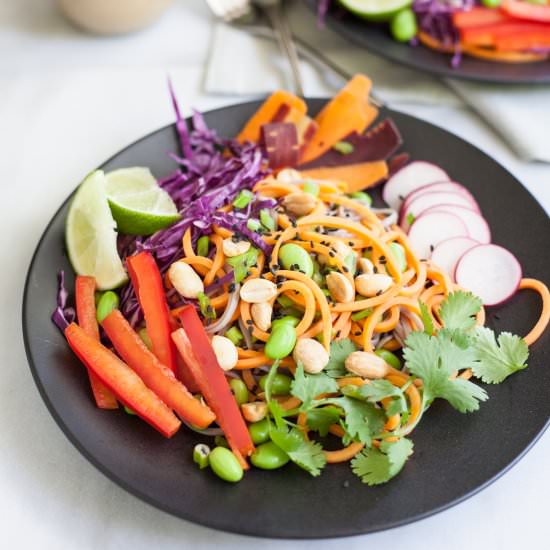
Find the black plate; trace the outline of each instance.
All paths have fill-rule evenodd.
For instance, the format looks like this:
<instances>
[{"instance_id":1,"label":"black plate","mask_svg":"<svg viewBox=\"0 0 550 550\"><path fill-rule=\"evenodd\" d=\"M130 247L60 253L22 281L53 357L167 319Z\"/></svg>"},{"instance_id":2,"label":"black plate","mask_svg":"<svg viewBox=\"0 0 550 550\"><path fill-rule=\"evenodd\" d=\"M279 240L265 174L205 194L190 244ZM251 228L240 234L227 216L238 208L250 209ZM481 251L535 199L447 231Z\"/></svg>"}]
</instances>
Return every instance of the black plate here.
<instances>
[{"instance_id":1,"label":"black plate","mask_svg":"<svg viewBox=\"0 0 550 550\"><path fill-rule=\"evenodd\" d=\"M56 272L62 268L72 273L63 245L64 221L67 211L67 200L54 216L41 239L28 272L23 303L23 329L28 360L40 393L61 429L86 458L113 481L136 496L176 516L211 527L250 535L301 538L342 536L372 532L412 522L446 508L470 496L498 477L525 453L543 431L550 415L548 353L550 338L549 333L533 346L529 369L512 377L503 385L488 388L491 399L476 414L462 415L443 403L436 403L413 435L416 452L399 477L384 486L369 488L353 475L348 465L328 466L320 478L313 478L293 464L273 473L252 469L238 485L227 485L208 471L200 472L191 460L193 446L201 439L184 428L172 440L166 440L146 424L122 412L98 411L91 400L86 373L49 318L56 296ZM514 251L528 275L543 278L550 272L550 256L540 251L550 250L549 224L545 212L513 176L476 148L444 130L404 114L388 111L398 125L412 158L436 161L474 193L493 230L494 240ZM135 165L150 166L155 176L162 176L174 169L165 152L176 149L175 130L171 125L149 135L112 157L102 168L106 170ZM522 293L505 305L489 316L489 323L499 329L508 329L521 334L534 323L540 307L532 293ZM206 113L206 122L225 136L233 136L259 104L252 102ZM309 100L310 110L315 113L324 101ZM73 276L67 278L72 292Z\"/></svg>"},{"instance_id":2,"label":"black plate","mask_svg":"<svg viewBox=\"0 0 550 550\"><path fill-rule=\"evenodd\" d=\"M441 76L468 80L510 84L539 84L550 83L550 60L538 62L518 64L508 63L497 63L475 58L465 55L459 67L455 69L451 68L449 55L434 51L424 46L413 47L407 44L398 43L390 36L387 24L375 24L359 18L337 6L330 10L326 17L326 22L328 26L352 42L363 47L371 52L401 64L423 71ZM317 0L305 0L313 10L317 11Z\"/></svg>"}]
</instances>

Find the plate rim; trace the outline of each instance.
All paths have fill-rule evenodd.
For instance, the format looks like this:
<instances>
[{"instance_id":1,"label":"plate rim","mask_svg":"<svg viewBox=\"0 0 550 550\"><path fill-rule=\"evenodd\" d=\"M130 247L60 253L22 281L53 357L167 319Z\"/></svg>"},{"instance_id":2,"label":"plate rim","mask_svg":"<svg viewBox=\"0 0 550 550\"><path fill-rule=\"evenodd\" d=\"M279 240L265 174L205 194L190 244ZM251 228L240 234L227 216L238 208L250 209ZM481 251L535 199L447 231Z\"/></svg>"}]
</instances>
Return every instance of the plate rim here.
<instances>
[{"instance_id":1,"label":"plate rim","mask_svg":"<svg viewBox=\"0 0 550 550\"><path fill-rule=\"evenodd\" d=\"M21 325L26 358L35 384L42 399L57 426L81 455L104 476L116 485L134 497L159 510L172 516L207 528L249 537L279 540L313 540L332 539L373 534L411 524L438 514L466 501L497 481L519 462L534 446L538 442L550 425L550 416L542 427L524 449L518 454L504 467L494 475L470 491L440 506L404 519L394 521L363 531L354 530L349 528L335 534L319 536L309 534L288 536L272 534L268 535L260 535L252 529L246 530L221 525L204 519L199 515L192 518L183 516L175 509L146 494L123 480L94 457L91 451L81 444L76 435L72 433L62 418L57 412L41 381L31 352L30 335L27 329L28 315L30 280L38 255L50 229L61 211L72 198L78 187L77 185L54 212L43 230L34 250L26 272L21 310ZM384 107L388 114L396 112L407 117L435 127L472 147L495 163L508 175L521 185L523 192L528 193L541 211L547 213L536 198L521 182L514 174L483 150L460 136L434 123L395 109ZM149 132L120 149L99 165L100 169L127 150L155 135L175 128L175 123L170 123ZM229 109L261 103L261 98L248 101L230 104L203 112L203 114L212 114ZM327 97L305 97L306 101L327 101ZM186 122L192 120L190 116L185 118Z\"/></svg>"}]
</instances>

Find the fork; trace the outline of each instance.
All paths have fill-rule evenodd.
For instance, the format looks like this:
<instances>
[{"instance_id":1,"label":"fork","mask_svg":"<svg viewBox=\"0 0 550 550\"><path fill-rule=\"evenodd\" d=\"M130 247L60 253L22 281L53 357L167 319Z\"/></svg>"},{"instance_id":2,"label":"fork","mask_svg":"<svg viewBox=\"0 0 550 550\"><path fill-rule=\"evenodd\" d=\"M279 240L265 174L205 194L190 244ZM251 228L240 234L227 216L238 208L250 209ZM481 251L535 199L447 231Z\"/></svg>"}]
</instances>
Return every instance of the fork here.
<instances>
[{"instance_id":1,"label":"fork","mask_svg":"<svg viewBox=\"0 0 550 550\"><path fill-rule=\"evenodd\" d=\"M247 23L255 18L255 6L263 12L268 17L281 51L288 61L291 69L294 83L294 91L300 96L304 96L302 80L299 67L299 60L286 17L282 8L282 0L251 0L232 0L206 0L213 13L224 20L229 23Z\"/></svg>"}]
</instances>

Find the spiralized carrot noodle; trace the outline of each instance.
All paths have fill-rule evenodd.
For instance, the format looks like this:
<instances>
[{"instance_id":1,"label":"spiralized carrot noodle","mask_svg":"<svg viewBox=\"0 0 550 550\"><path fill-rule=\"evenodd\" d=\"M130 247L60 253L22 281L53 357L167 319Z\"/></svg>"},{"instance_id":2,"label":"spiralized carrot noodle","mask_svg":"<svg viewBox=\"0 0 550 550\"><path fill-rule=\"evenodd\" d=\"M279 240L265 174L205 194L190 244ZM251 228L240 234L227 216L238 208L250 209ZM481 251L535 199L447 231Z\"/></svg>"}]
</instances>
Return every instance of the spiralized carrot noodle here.
<instances>
[{"instance_id":1,"label":"spiralized carrot noodle","mask_svg":"<svg viewBox=\"0 0 550 550\"><path fill-rule=\"evenodd\" d=\"M524 338L524 339L529 346L534 343L542 334L550 322L550 293L548 287L540 281L535 279L523 278L520 283L519 288L532 290L536 292L540 295L542 302L542 307L539 319L532 329Z\"/></svg>"},{"instance_id":2,"label":"spiralized carrot noodle","mask_svg":"<svg viewBox=\"0 0 550 550\"><path fill-rule=\"evenodd\" d=\"M258 386L258 380L275 362L265 354L265 345L273 331L251 315L253 305L241 299L239 287L260 278L276 284L276 292L267 300L273 311L272 319L286 315L298 317L295 328L297 339L317 338L329 354L333 343L349 338L359 350L370 352L380 349L399 351L408 332L419 328L420 303L424 303L436 331L441 327L440 307L450 293L461 289L442 269L428 261L419 259L403 230L396 226L386 227L381 219L369 206L346 195L347 184L341 182L314 180L320 193L312 200L308 194L309 213L301 216L285 209L283 198L287 195L305 193L305 180L291 183L268 176L253 188L259 195L280 200L279 205L270 210L274 227L259 234L272 253L259 252L254 266L246 266L245 280L219 285L209 296L210 304L223 324L217 327L216 334L226 334L230 328L240 327L244 332L237 346L237 362L233 370L248 387L251 401L266 398ZM371 443L378 448L382 441L395 441L413 431L422 414L422 380L411 376L407 372L389 367L385 380L405 390L407 413L388 416L381 432ZM231 230L213 225L211 229L209 257L198 256L193 246L195 229L187 229L182 238L183 256L179 261L189 264L201 278L206 289L231 270L223 250L223 239L239 236L235 225ZM534 291L540 295L542 304L539 319L524 338L529 346L538 339L550 323L550 291L541 281L527 278L521 280L519 289ZM383 292L368 296L359 295L355 287L358 266L368 269L370 265L359 262L359 258L370 258L376 272L388 275L392 281ZM289 412L307 439L309 431L306 413L299 412L300 400L293 396L274 396L283 410ZM300 247L313 262L313 274L299 265L282 265L281 250L287 243ZM360 441L352 441L336 450L324 450L327 463L338 463L352 460L365 446ZM331 295L325 282L328 272L340 272L351 285L345 297ZM339 388L369 384L369 379L351 375L335 379ZM279 368L292 374L296 373L297 363L291 355L279 361ZM393 242L403 247L407 266L402 266L394 252ZM347 435L341 425L335 424L329 427L329 433L342 439ZM467 369L452 376L468 380L474 373ZM476 324L484 325L486 311L481 308L476 317ZM380 404L386 410L392 401L386 397ZM174 307L170 312L175 318L182 307ZM221 210L231 212L234 206L228 205ZM171 288L170 279L165 277L166 288Z\"/></svg>"}]
</instances>

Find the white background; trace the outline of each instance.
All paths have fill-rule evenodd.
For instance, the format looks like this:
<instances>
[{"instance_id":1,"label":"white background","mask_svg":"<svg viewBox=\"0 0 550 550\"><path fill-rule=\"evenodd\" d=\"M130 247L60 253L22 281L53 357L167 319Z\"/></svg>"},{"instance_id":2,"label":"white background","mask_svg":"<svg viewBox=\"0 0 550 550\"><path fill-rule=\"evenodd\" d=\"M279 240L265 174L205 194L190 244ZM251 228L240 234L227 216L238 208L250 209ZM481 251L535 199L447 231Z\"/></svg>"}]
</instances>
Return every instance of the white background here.
<instances>
[{"instance_id":1,"label":"white background","mask_svg":"<svg viewBox=\"0 0 550 550\"><path fill-rule=\"evenodd\" d=\"M78 33L55 13L49 0L3 0L0 4L0 248L1 281L0 380L0 520L2 547L62 549L239 548L279 548L283 542L246 538L202 528L164 514L124 492L89 465L69 443L49 415L33 383L23 350L20 313L24 278L34 248L52 213L85 174L124 146L148 132L172 121L173 117L166 93L165 76L170 71L187 112L192 105L202 110L240 100L236 97L206 96L201 92L212 24L208 10L201 0L179 1L154 28L137 35L99 40ZM550 434L546 434L519 464L488 489L451 510L409 526L374 535L338 541L291 542L291 548L373 547L419 549L443 547L447 550L545 547L548 516ZM456 99L445 97L435 106L403 97L393 90L391 105L448 128L490 153L521 179L546 208L550 209L550 167L542 164L526 164L517 160L505 144ZM412 73L419 86L442 88L436 81ZM378 66L377 81L380 90L393 88ZM396 68L387 66L387 74L395 77Z\"/></svg>"}]
</instances>

